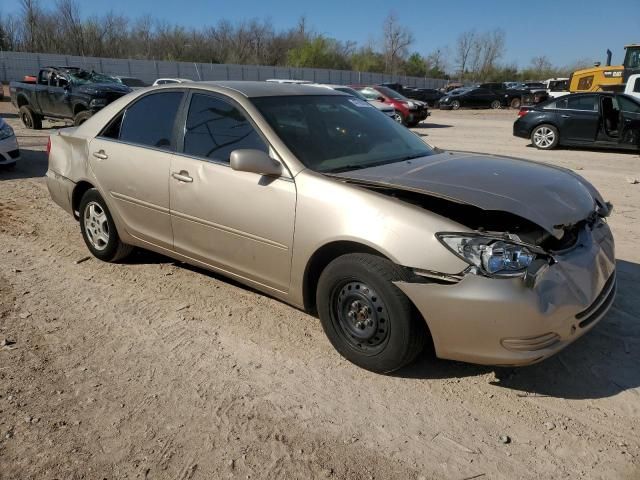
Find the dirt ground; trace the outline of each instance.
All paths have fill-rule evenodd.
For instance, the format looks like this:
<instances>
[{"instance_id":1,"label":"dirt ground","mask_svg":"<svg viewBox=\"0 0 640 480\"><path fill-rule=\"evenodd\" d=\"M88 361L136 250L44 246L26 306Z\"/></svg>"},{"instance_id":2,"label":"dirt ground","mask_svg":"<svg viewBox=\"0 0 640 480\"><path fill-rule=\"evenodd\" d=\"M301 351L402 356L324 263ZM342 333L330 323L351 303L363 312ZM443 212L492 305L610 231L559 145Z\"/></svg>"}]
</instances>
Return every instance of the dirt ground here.
<instances>
[{"instance_id":1,"label":"dirt ground","mask_svg":"<svg viewBox=\"0 0 640 480\"><path fill-rule=\"evenodd\" d=\"M112 265L92 259L76 263L88 255L76 222L50 201L43 178L46 168L46 131L24 131L13 108L7 101L0 103L0 114L16 129L24 158L14 171L0 171L0 413L0 479L226 479L230 478L441 479L640 479L640 265L640 184L629 183L640 176L640 159L637 154L576 150L538 151L510 134L515 111L436 111L425 126L416 130L441 148L504 154L552 163L579 170L616 206L611 224L617 240L619 293L611 313L591 332L558 355L538 365L517 369L497 369L435 359L427 353L415 364L391 376L373 375L341 359L325 338L317 319L216 275L150 253L138 252L126 264Z\"/></svg>"}]
</instances>

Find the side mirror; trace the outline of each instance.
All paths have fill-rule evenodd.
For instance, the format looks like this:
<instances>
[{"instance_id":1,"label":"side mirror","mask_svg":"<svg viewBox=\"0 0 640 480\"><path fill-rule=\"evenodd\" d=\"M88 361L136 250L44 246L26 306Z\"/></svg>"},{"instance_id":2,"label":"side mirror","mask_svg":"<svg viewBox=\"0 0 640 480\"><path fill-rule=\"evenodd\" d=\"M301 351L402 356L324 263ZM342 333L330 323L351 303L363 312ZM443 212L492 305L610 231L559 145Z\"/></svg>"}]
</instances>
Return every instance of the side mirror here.
<instances>
[{"instance_id":1,"label":"side mirror","mask_svg":"<svg viewBox=\"0 0 640 480\"><path fill-rule=\"evenodd\" d=\"M230 165L233 170L254 173L269 176L280 176L282 173L282 165L277 161L268 156L268 154L260 150L250 149L239 149L231 152L230 157Z\"/></svg>"}]
</instances>

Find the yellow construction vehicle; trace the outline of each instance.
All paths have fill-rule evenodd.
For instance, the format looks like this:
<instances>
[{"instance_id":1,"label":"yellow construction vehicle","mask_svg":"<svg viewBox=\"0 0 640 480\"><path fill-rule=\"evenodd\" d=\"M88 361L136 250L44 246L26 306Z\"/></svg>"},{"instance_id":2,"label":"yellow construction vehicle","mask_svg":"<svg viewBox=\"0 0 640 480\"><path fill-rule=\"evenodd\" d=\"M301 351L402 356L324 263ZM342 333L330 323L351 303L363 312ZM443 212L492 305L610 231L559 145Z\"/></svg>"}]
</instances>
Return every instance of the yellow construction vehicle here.
<instances>
[{"instance_id":1,"label":"yellow construction vehicle","mask_svg":"<svg viewBox=\"0 0 640 480\"><path fill-rule=\"evenodd\" d=\"M602 91L623 91L627 79L630 75L640 73L640 44L631 44L625 46L625 56L623 65L617 66L611 66L611 51L607 49L607 61L605 66L601 66L600 63L596 63L593 67L573 72L570 77L569 86L569 92Z\"/></svg>"}]
</instances>

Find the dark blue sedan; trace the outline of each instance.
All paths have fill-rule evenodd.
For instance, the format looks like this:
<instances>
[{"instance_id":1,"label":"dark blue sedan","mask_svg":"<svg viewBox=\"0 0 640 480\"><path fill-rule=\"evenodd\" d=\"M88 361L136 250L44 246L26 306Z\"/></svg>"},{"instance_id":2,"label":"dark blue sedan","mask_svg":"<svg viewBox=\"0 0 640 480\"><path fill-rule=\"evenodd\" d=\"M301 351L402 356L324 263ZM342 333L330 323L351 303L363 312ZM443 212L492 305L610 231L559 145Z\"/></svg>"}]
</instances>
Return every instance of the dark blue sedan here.
<instances>
[{"instance_id":1,"label":"dark blue sedan","mask_svg":"<svg viewBox=\"0 0 640 480\"><path fill-rule=\"evenodd\" d=\"M531 139L532 144L539 149L547 150L560 146L577 146L640 150L640 102L631 96L606 92L594 92L581 94L569 94L534 106L521 108L513 127L514 136Z\"/></svg>"}]
</instances>

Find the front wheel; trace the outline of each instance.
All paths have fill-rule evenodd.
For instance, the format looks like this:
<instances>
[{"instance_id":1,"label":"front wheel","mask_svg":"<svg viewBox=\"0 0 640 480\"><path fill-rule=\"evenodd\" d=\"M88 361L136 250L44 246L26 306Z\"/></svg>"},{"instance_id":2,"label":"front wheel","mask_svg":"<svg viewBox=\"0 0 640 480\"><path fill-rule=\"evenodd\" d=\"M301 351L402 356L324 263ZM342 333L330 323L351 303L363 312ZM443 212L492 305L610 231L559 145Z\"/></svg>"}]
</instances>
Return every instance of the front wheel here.
<instances>
[{"instance_id":1,"label":"front wheel","mask_svg":"<svg viewBox=\"0 0 640 480\"><path fill-rule=\"evenodd\" d=\"M394 120L398 123L402 124L403 122L403 118L401 114L397 113L395 113L393 117Z\"/></svg>"},{"instance_id":2,"label":"front wheel","mask_svg":"<svg viewBox=\"0 0 640 480\"><path fill-rule=\"evenodd\" d=\"M102 197L96 189L89 189L82 197L79 208L81 233L88 248L95 257L106 262L116 262L123 259L131 253L133 247L122 242L118 234L112 217Z\"/></svg>"},{"instance_id":3,"label":"front wheel","mask_svg":"<svg viewBox=\"0 0 640 480\"><path fill-rule=\"evenodd\" d=\"M322 326L332 345L344 358L365 369L380 373L392 372L412 362L423 349L426 338L426 326L416 313L410 301L392 282L405 279L406 273L389 260L370 254L346 254L335 259L324 269L319 280L316 295L317 306Z\"/></svg>"},{"instance_id":4,"label":"front wheel","mask_svg":"<svg viewBox=\"0 0 640 480\"><path fill-rule=\"evenodd\" d=\"M536 148L544 150L549 150L555 148L559 141L559 134L557 128L548 124L543 124L534 128L531 134L531 141Z\"/></svg>"},{"instance_id":5,"label":"front wheel","mask_svg":"<svg viewBox=\"0 0 640 480\"><path fill-rule=\"evenodd\" d=\"M459 100L454 100L451 102L451 106L453 110L458 110L461 106L461 104Z\"/></svg>"},{"instance_id":6,"label":"front wheel","mask_svg":"<svg viewBox=\"0 0 640 480\"><path fill-rule=\"evenodd\" d=\"M510 103L510 107L514 109L519 109L521 105L521 99L516 97L517 98L513 98Z\"/></svg>"}]
</instances>

